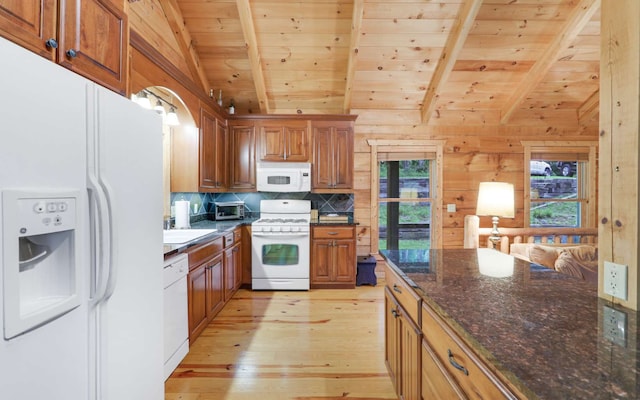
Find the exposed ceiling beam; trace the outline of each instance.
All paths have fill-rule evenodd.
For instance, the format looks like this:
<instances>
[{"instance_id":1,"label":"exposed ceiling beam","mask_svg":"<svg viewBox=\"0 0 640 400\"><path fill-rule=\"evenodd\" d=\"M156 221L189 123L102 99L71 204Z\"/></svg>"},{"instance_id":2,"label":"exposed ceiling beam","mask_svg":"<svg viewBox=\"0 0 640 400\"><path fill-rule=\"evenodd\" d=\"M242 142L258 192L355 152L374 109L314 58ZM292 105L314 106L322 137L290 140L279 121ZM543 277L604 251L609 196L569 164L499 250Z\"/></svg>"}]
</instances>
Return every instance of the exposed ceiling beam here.
<instances>
[{"instance_id":1,"label":"exposed ceiling beam","mask_svg":"<svg viewBox=\"0 0 640 400\"><path fill-rule=\"evenodd\" d=\"M351 33L349 52L348 66L346 76L346 82L343 109L346 114L350 113L353 84L356 70L356 64L360 39L360 35L364 10L364 0L354 0L352 16Z\"/></svg>"},{"instance_id":2,"label":"exposed ceiling beam","mask_svg":"<svg viewBox=\"0 0 640 400\"><path fill-rule=\"evenodd\" d=\"M246 47L248 54L251 71L259 104L260 112L266 114L270 114L270 108L267 96L266 87L262 65L260 52L259 52L253 17L249 2L249 0L236 0L237 7L239 14Z\"/></svg>"},{"instance_id":3,"label":"exposed ceiling beam","mask_svg":"<svg viewBox=\"0 0 640 400\"><path fill-rule=\"evenodd\" d=\"M158 0L161 6L168 22L172 30L191 74L192 79L201 86L203 91L206 93L209 91L210 85L202 67L195 49L189 32L183 21L184 21L182 14L176 0Z\"/></svg>"},{"instance_id":4,"label":"exposed ceiling beam","mask_svg":"<svg viewBox=\"0 0 640 400\"><path fill-rule=\"evenodd\" d=\"M455 20L438 63L424 97L421 110L422 122L426 124L435 110L438 94L447 81L450 73L453 67L476 17L483 0L466 0L462 6Z\"/></svg>"},{"instance_id":5,"label":"exposed ceiling beam","mask_svg":"<svg viewBox=\"0 0 640 400\"><path fill-rule=\"evenodd\" d=\"M562 30L558 33L539 59L535 63L529 71L524 79L512 93L501 113L501 123L507 123L513 114L536 86L540 83L550 68L558 59L561 52L568 48L590 20L594 14L600 7L600 0L582 0L575 8L567 20Z\"/></svg>"},{"instance_id":6,"label":"exposed ceiling beam","mask_svg":"<svg viewBox=\"0 0 640 400\"><path fill-rule=\"evenodd\" d=\"M581 123L589 121L599 113L599 90L596 90L578 109L578 121Z\"/></svg>"}]
</instances>

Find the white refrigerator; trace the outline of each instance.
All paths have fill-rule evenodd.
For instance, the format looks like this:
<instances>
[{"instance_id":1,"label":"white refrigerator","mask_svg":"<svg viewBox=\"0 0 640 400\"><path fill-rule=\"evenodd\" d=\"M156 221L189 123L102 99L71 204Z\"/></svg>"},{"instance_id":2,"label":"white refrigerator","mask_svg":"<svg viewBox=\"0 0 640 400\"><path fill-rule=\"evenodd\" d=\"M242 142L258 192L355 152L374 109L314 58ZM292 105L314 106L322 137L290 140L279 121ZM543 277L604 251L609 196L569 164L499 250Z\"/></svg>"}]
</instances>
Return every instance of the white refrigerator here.
<instances>
[{"instance_id":1,"label":"white refrigerator","mask_svg":"<svg viewBox=\"0 0 640 400\"><path fill-rule=\"evenodd\" d=\"M0 37L0 247L1 251L0 298L0 398L20 400L161 400L164 396L163 361L162 129L160 116Z\"/></svg>"}]
</instances>

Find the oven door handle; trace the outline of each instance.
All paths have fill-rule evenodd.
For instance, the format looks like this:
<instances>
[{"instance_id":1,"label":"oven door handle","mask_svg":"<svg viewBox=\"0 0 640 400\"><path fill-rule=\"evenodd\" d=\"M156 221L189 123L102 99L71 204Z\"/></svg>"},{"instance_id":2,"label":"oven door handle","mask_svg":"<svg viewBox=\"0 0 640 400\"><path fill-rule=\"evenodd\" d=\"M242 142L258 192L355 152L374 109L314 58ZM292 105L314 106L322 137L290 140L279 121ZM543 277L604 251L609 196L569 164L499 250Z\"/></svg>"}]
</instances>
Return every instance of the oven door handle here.
<instances>
[{"instance_id":1,"label":"oven door handle","mask_svg":"<svg viewBox=\"0 0 640 400\"><path fill-rule=\"evenodd\" d=\"M286 233L288 234L268 233L252 233L252 236L257 237L261 237L282 238L295 238L306 237L310 235L308 233L292 234Z\"/></svg>"}]
</instances>

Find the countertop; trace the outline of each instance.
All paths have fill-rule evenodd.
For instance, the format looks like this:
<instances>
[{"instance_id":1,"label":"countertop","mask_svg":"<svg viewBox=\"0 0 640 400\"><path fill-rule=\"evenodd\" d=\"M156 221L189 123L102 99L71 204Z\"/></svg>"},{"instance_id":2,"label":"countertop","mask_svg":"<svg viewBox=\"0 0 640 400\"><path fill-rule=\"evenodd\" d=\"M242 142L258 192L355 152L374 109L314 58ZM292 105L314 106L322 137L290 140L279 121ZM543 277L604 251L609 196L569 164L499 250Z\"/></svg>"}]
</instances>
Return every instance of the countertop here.
<instances>
[{"instance_id":1,"label":"countertop","mask_svg":"<svg viewBox=\"0 0 640 400\"><path fill-rule=\"evenodd\" d=\"M381 251L391 267L411 285L426 303L436 310L472 348L495 366L498 371L530 398L552 399L636 399L640 395L638 313L597 297L597 288L583 281L531 263L508 256L491 249L407 251ZM493 277L480 272L480 266L486 266L487 252L495 252L504 257L490 264L503 264L497 271L489 272ZM626 322L619 325L610 325L611 315Z\"/></svg>"},{"instance_id":2,"label":"countertop","mask_svg":"<svg viewBox=\"0 0 640 400\"><path fill-rule=\"evenodd\" d=\"M186 251L190 247L212 240L222 235L227 231L243 225L248 225L259 218L247 218L239 220L226 220L222 221L204 220L192 223L191 225L191 229L216 229L217 231L188 242L177 244L164 244L164 255L165 259L175 254Z\"/></svg>"}]
</instances>

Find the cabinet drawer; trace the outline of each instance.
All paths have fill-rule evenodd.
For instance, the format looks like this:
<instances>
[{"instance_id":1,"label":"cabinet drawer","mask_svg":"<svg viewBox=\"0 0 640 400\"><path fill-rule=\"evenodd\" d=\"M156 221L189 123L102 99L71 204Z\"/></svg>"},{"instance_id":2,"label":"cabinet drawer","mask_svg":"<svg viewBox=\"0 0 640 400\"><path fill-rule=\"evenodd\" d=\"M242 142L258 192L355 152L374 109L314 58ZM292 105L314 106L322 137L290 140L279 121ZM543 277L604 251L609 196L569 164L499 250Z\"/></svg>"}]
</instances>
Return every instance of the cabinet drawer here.
<instances>
[{"instance_id":1,"label":"cabinet drawer","mask_svg":"<svg viewBox=\"0 0 640 400\"><path fill-rule=\"evenodd\" d=\"M197 246L187 251L189 259L189 268L190 270L199 265L204 261L221 252L223 248L223 237L218 237L210 241Z\"/></svg>"},{"instance_id":2,"label":"cabinet drawer","mask_svg":"<svg viewBox=\"0 0 640 400\"><path fill-rule=\"evenodd\" d=\"M317 226L313 228L313 235L314 239L349 239L354 238L355 234L355 227L343 227L333 226L317 227Z\"/></svg>"},{"instance_id":3,"label":"cabinet drawer","mask_svg":"<svg viewBox=\"0 0 640 400\"><path fill-rule=\"evenodd\" d=\"M385 264L385 275L386 285L397 300L414 322L420 327L420 322L419 318L420 314L420 304L421 300L414 290L407 285L389 266Z\"/></svg>"},{"instance_id":4,"label":"cabinet drawer","mask_svg":"<svg viewBox=\"0 0 640 400\"><path fill-rule=\"evenodd\" d=\"M469 399L517 399L517 398L483 363L434 312L427 304L422 305L422 330L424 338L444 367L456 381Z\"/></svg>"},{"instance_id":5,"label":"cabinet drawer","mask_svg":"<svg viewBox=\"0 0 640 400\"><path fill-rule=\"evenodd\" d=\"M228 231L230 232L226 232L223 234L224 242L224 248L228 248L232 246L234 243L234 238L235 236L234 231Z\"/></svg>"}]
</instances>

